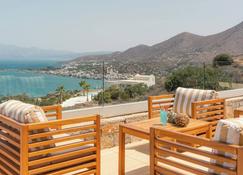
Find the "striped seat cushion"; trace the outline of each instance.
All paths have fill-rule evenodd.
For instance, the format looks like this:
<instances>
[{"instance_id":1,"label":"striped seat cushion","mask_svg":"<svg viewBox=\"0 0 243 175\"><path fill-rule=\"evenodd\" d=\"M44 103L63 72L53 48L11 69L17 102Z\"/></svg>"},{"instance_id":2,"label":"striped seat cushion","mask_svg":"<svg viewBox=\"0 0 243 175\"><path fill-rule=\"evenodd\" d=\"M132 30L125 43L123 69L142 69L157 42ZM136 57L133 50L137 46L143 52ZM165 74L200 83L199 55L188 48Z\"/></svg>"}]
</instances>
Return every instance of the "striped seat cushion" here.
<instances>
[{"instance_id":1,"label":"striped seat cushion","mask_svg":"<svg viewBox=\"0 0 243 175\"><path fill-rule=\"evenodd\" d=\"M10 100L1 104L0 105L0 114L10 118L20 123L30 124L31 123L37 123L44 122L48 121L44 112L40 107L33 105L24 103L19 101L14 100ZM41 147L31 148L30 151L35 151L50 148L52 148L56 145L52 144L54 145L43 146ZM31 143L49 140L50 140L54 139L50 136L46 137L31 140ZM33 130L32 133L33 134L44 132L48 132L52 130L49 128L45 128L43 129Z\"/></svg>"},{"instance_id":2,"label":"striped seat cushion","mask_svg":"<svg viewBox=\"0 0 243 175\"><path fill-rule=\"evenodd\" d=\"M232 119L221 120L218 122L213 140L216 141L228 144L243 146L243 118L239 118L235 119L236 118L230 118ZM213 163L215 163L218 165L222 165L223 167L235 170L236 169L236 165L225 162L220 162L213 159L211 159L212 164ZM236 155L229 153L221 151L214 149L212 152L215 154L222 156L231 158L235 159L237 158ZM208 170L212 173L217 174L224 174L222 173L218 173L213 170Z\"/></svg>"},{"instance_id":3,"label":"striped seat cushion","mask_svg":"<svg viewBox=\"0 0 243 175\"><path fill-rule=\"evenodd\" d=\"M18 122L27 124L28 123L33 123L44 122L48 121L43 110L40 107L14 100L10 100L1 104L0 105L0 114L1 114L10 118L13 119Z\"/></svg>"},{"instance_id":4,"label":"striped seat cushion","mask_svg":"<svg viewBox=\"0 0 243 175\"><path fill-rule=\"evenodd\" d=\"M216 91L212 90L202 90L196 89L184 88L178 87L175 94L175 98L174 102L173 107L174 112L179 113L184 113L191 117L192 112L191 109L192 102L208 100L213 99L215 99L217 95Z\"/></svg>"}]
</instances>

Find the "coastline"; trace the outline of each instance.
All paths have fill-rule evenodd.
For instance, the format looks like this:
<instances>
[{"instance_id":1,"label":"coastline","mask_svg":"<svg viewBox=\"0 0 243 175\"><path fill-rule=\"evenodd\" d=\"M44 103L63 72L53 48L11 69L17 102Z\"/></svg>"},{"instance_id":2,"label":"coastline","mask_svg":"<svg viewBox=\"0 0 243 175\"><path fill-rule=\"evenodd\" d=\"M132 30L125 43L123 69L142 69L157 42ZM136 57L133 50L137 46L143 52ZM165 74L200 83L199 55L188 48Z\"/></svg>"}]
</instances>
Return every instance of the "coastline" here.
<instances>
[{"instance_id":1,"label":"coastline","mask_svg":"<svg viewBox=\"0 0 243 175\"><path fill-rule=\"evenodd\" d=\"M24 69L0 69L0 88L3 90L0 92L0 96L13 96L17 95L26 94L30 96L31 97L42 97L46 96L50 93L54 93L57 87L62 85L64 86L66 90L70 90L72 91L77 90L81 90L81 87L79 86L79 82L83 80L87 81L91 85L91 89L101 89L102 87L102 81L98 79L86 78L81 78L59 75L49 74L37 71L30 70Z\"/></svg>"}]
</instances>

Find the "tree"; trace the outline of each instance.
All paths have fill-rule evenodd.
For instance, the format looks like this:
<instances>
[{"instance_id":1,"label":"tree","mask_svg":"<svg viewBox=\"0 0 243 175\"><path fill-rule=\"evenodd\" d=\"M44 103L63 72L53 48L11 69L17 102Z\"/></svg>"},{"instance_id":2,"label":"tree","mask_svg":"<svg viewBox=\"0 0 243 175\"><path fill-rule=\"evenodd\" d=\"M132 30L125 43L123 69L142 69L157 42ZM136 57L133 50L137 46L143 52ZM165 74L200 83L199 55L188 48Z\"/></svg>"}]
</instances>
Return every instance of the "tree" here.
<instances>
[{"instance_id":1,"label":"tree","mask_svg":"<svg viewBox=\"0 0 243 175\"><path fill-rule=\"evenodd\" d=\"M111 85L113 86L110 86L107 90L110 94L112 100L119 100L121 91L120 87L116 85Z\"/></svg>"},{"instance_id":2,"label":"tree","mask_svg":"<svg viewBox=\"0 0 243 175\"><path fill-rule=\"evenodd\" d=\"M84 91L83 90L85 96L85 92L87 96L87 101L89 101L89 91L91 86L88 82L84 81L82 81L79 83L80 87L82 87Z\"/></svg>"},{"instance_id":3,"label":"tree","mask_svg":"<svg viewBox=\"0 0 243 175\"><path fill-rule=\"evenodd\" d=\"M79 84L79 85L83 90L83 96L85 96L84 86L86 85L86 81L81 81Z\"/></svg>"},{"instance_id":4,"label":"tree","mask_svg":"<svg viewBox=\"0 0 243 175\"><path fill-rule=\"evenodd\" d=\"M170 75L166 77L165 84L165 88L168 92L175 91L178 87L195 88L204 89L202 88L209 89L219 90L223 88L219 84L220 81L229 81L229 75L216 68L210 67L206 67L205 70L201 67L195 67L189 66L187 67L178 69L178 70L173 71Z\"/></svg>"},{"instance_id":5,"label":"tree","mask_svg":"<svg viewBox=\"0 0 243 175\"><path fill-rule=\"evenodd\" d=\"M138 84L132 85L126 85L124 89L124 92L129 95L129 98L135 98L135 97L144 95L148 90L148 89L147 85L146 85L142 83Z\"/></svg>"},{"instance_id":6,"label":"tree","mask_svg":"<svg viewBox=\"0 0 243 175\"><path fill-rule=\"evenodd\" d=\"M65 90L64 86L62 84L61 86L57 87L56 92L58 95L58 103L61 104L62 104L63 100L64 100Z\"/></svg>"},{"instance_id":7,"label":"tree","mask_svg":"<svg viewBox=\"0 0 243 175\"><path fill-rule=\"evenodd\" d=\"M103 94L103 92L98 93L94 98L95 101L98 101L98 104L102 104L102 103L104 99L104 103L111 103L112 101L110 92L105 91ZM104 98L103 99L103 95L104 93Z\"/></svg>"},{"instance_id":8,"label":"tree","mask_svg":"<svg viewBox=\"0 0 243 175\"><path fill-rule=\"evenodd\" d=\"M233 61L232 57L228 54L221 54L217 55L216 57L214 57L213 61L213 65L214 67L221 66L230 65L234 62Z\"/></svg>"},{"instance_id":9,"label":"tree","mask_svg":"<svg viewBox=\"0 0 243 175\"><path fill-rule=\"evenodd\" d=\"M113 101L121 100L126 101L131 99L133 100L137 98L138 97L143 97L148 90L148 86L142 83L141 84L129 85L118 85L120 86L115 85L111 86L107 89L104 92L104 103L109 103ZM101 92L96 95L94 99L94 100L99 102L97 103L101 104L102 102L103 92Z\"/></svg>"}]
</instances>

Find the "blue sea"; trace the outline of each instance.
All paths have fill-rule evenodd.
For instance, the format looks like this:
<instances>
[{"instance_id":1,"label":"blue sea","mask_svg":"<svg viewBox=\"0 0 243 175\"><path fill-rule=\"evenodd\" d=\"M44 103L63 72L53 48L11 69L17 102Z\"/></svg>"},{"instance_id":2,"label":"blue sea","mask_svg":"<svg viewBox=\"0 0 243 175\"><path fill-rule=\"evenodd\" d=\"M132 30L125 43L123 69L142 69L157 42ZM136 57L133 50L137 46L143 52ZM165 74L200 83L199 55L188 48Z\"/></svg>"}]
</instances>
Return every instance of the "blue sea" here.
<instances>
[{"instance_id":1,"label":"blue sea","mask_svg":"<svg viewBox=\"0 0 243 175\"><path fill-rule=\"evenodd\" d=\"M57 67L61 65L62 64L54 60L38 60L34 61L28 60L13 60L9 59L11 60L0 60L0 69L31 69L49 67Z\"/></svg>"},{"instance_id":2,"label":"blue sea","mask_svg":"<svg viewBox=\"0 0 243 175\"><path fill-rule=\"evenodd\" d=\"M65 89L70 90L77 90L81 89L79 85L79 82L84 79L77 78L60 76L51 75L47 74L35 73L32 71L28 71L24 69L29 68L33 69L38 68L43 68L48 66L52 66L56 67L59 66L59 63L52 61L24 61L18 62L0 61L0 96L8 96L17 95L25 93L33 97L39 97L47 95L48 93L55 92L55 89L59 86L64 85ZM102 81L100 80L89 79L85 79L89 84L90 82L92 89L100 89L102 85Z\"/></svg>"}]
</instances>

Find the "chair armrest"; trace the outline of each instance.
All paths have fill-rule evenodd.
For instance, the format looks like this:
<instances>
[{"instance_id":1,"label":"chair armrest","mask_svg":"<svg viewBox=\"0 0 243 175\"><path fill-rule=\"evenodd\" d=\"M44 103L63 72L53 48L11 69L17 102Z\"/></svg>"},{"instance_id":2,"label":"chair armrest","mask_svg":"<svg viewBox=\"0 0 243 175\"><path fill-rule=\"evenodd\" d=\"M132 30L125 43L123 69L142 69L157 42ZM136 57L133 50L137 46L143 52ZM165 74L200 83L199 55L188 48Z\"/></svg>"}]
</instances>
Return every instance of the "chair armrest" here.
<instances>
[{"instance_id":1,"label":"chair armrest","mask_svg":"<svg viewBox=\"0 0 243 175\"><path fill-rule=\"evenodd\" d=\"M43 106L42 108L46 114L46 117L55 117L56 120L58 120L62 119L62 106L60 105L53 105L51 106Z\"/></svg>"},{"instance_id":2,"label":"chair armrest","mask_svg":"<svg viewBox=\"0 0 243 175\"><path fill-rule=\"evenodd\" d=\"M241 114L242 116L243 114L243 109L236 109L238 110L234 110L234 118L239 118Z\"/></svg>"},{"instance_id":3,"label":"chair armrest","mask_svg":"<svg viewBox=\"0 0 243 175\"><path fill-rule=\"evenodd\" d=\"M173 104L175 95L173 94L165 94L163 95L153 96L149 96L148 99L148 118L151 118L158 117L159 113L159 110L162 108L160 107L165 107L167 109L171 108L172 106L173 108Z\"/></svg>"},{"instance_id":4,"label":"chair armrest","mask_svg":"<svg viewBox=\"0 0 243 175\"><path fill-rule=\"evenodd\" d=\"M59 126L68 125L75 125L73 126L77 125L75 124L82 125L83 122L86 125L91 125L88 123L94 121L95 123L96 124L100 126L100 116L98 115L93 115L89 116L76 116L71 118L67 118L59 120L45 121L47 122L35 123L27 124L30 131L31 130L38 129L49 128L47 127L51 128Z\"/></svg>"},{"instance_id":5,"label":"chair armrest","mask_svg":"<svg viewBox=\"0 0 243 175\"><path fill-rule=\"evenodd\" d=\"M211 99L213 100L209 100L194 102L192 104L192 118L197 119L213 122L214 122L214 125L216 125L218 120L223 119L225 116L225 99Z\"/></svg>"}]
</instances>

